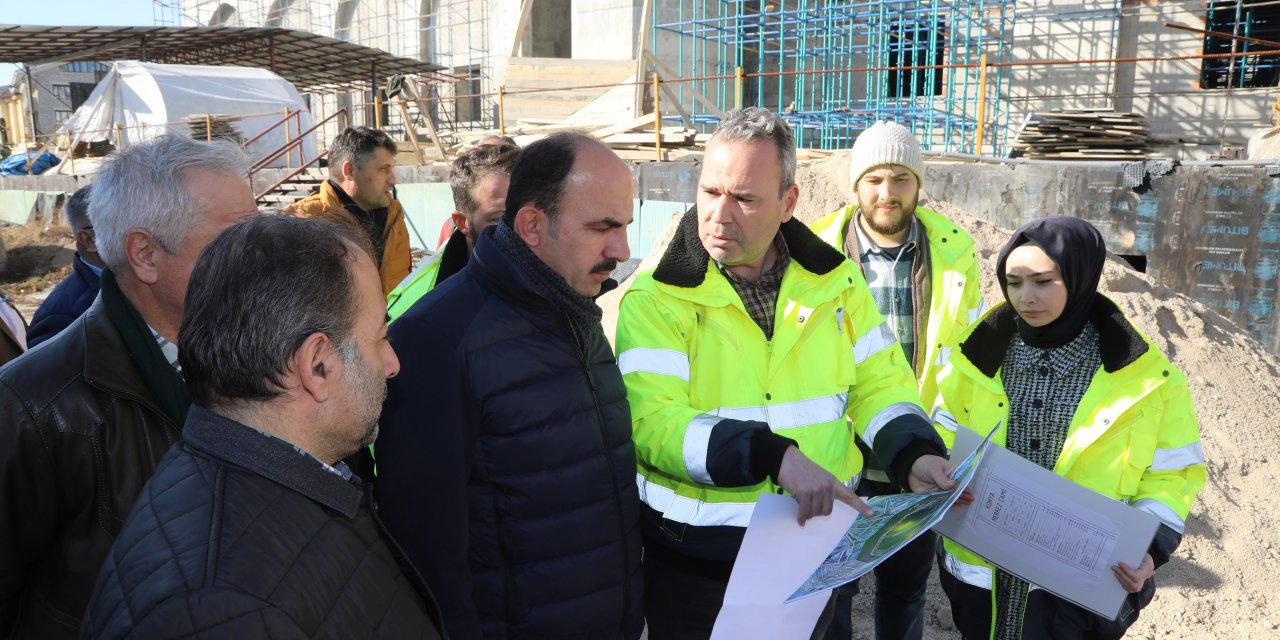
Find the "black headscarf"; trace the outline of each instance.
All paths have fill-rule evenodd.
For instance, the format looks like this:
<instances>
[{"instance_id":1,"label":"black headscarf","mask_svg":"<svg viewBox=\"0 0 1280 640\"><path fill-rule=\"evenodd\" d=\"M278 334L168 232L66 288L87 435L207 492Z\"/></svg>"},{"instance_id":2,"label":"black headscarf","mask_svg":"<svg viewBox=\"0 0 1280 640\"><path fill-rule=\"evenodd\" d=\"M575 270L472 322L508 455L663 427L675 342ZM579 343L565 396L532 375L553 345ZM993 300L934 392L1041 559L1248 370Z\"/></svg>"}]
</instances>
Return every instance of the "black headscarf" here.
<instances>
[{"instance_id":1,"label":"black headscarf","mask_svg":"<svg viewBox=\"0 0 1280 640\"><path fill-rule=\"evenodd\" d=\"M1043 327L1032 327L1017 316L1016 323L1018 333L1029 346L1040 348L1053 348L1067 343L1078 335L1088 321L1094 305L1106 255L1105 244L1101 234L1093 225L1081 219L1067 216L1055 216L1035 220L1019 228L1001 250L997 259L996 272L1004 298L1012 306L1007 292L1006 261L1011 251L1020 246L1030 244L1039 247L1056 263L1067 289L1068 296L1062 315Z\"/></svg>"}]
</instances>

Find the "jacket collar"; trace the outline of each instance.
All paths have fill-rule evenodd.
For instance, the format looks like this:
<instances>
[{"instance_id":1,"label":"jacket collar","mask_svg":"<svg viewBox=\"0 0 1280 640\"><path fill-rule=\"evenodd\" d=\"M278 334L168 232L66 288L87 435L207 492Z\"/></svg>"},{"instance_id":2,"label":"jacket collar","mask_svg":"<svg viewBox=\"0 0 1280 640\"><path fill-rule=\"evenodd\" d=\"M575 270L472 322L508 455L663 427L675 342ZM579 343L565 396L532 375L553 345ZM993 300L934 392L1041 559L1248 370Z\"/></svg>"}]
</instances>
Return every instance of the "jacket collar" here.
<instances>
[{"instance_id":1,"label":"jacket collar","mask_svg":"<svg viewBox=\"0 0 1280 640\"><path fill-rule=\"evenodd\" d=\"M99 294L83 316L82 325L73 324L68 330L83 331L83 375L87 383L114 395L125 397L142 404L168 422L172 422L156 400L153 393L130 356L119 331L109 317Z\"/></svg>"},{"instance_id":2,"label":"jacket collar","mask_svg":"<svg viewBox=\"0 0 1280 640\"><path fill-rule=\"evenodd\" d=\"M681 219L671 242L654 272L652 277L658 282L680 288L695 288L703 283L709 270L710 255L702 245L698 232L698 213L695 205L689 209ZM825 275L840 266L845 260L845 256L824 242L799 220L794 217L781 225L780 230L789 250L791 259L808 271L817 275Z\"/></svg>"},{"instance_id":3,"label":"jacket collar","mask_svg":"<svg viewBox=\"0 0 1280 640\"><path fill-rule=\"evenodd\" d=\"M73 269L88 285L96 287L99 283L101 270L91 265L85 261L79 253L76 253L72 263Z\"/></svg>"},{"instance_id":4,"label":"jacket collar","mask_svg":"<svg viewBox=\"0 0 1280 640\"><path fill-rule=\"evenodd\" d=\"M1099 349L1104 371L1113 373L1133 363L1150 349L1150 345L1126 318L1121 310L1106 296L1099 294L1089 319L1099 331ZM960 350L979 372L989 378L994 378L1003 360L1013 336L1016 332L1015 311L1006 303L1001 303L979 321L960 345Z\"/></svg>"},{"instance_id":5,"label":"jacket collar","mask_svg":"<svg viewBox=\"0 0 1280 640\"><path fill-rule=\"evenodd\" d=\"M188 414L183 432L183 439L189 446L275 482L352 519L356 518L363 496L355 475L352 481L346 481L323 468L296 450L286 442L266 436L242 424L194 404Z\"/></svg>"},{"instance_id":6,"label":"jacket collar","mask_svg":"<svg viewBox=\"0 0 1280 640\"><path fill-rule=\"evenodd\" d=\"M460 229L455 229L442 249L435 284L437 286L466 266L470 258L466 237Z\"/></svg>"}]
</instances>

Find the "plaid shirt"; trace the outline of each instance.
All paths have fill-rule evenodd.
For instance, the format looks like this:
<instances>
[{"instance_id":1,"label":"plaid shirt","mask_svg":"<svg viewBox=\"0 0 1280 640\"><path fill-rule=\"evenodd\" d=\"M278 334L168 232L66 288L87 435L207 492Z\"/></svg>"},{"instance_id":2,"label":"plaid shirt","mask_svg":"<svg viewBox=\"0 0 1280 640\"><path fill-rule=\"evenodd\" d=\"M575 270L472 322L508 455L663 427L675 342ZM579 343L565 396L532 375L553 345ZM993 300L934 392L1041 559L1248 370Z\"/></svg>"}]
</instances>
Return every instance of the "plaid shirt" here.
<instances>
[{"instance_id":1,"label":"plaid shirt","mask_svg":"<svg viewBox=\"0 0 1280 640\"><path fill-rule=\"evenodd\" d=\"M849 226L856 234L857 246L861 248L859 257L868 286L877 307L897 337L909 363L915 363L915 321L913 268L921 233L919 221L913 215L911 228L906 243L899 248L887 249L878 246L865 234L860 224L861 213L856 213ZM851 244L847 235L845 253L852 256Z\"/></svg>"},{"instance_id":2,"label":"plaid shirt","mask_svg":"<svg viewBox=\"0 0 1280 640\"><path fill-rule=\"evenodd\" d=\"M780 232L775 236L773 247L777 253L774 264L760 275L759 279L753 282L735 275L722 265L717 263L719 269L740 297L749 315L760 328L767 339L772 339L776 306L783 277L790 261L789 250Z\"/></svg>"}]
</instances>

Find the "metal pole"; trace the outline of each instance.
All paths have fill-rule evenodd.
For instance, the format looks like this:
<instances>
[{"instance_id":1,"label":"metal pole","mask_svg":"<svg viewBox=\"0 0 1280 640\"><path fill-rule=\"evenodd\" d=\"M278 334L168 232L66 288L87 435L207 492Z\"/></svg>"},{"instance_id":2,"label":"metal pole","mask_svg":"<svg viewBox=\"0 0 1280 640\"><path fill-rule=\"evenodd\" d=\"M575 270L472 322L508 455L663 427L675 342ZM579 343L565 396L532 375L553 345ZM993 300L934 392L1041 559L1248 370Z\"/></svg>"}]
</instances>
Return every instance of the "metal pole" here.
<instances>
[{"instance_id":1,"label":"metal pole","mask_svg":"<svg viewBox=\"0 0 1280 640\"><path fill-rule=\"evenodd\" d=\"M985 108L987 65L987 55L984 51L980 56L979 84L977 97L978 101L977 108L977 124L975 154L981 156L983 148L983 139L985 119Z\"/></svg>"},{"instance_id":2,"label":"metal pole","mask_svg":"<svg viewBox=\"0 0 1280 640\"><path fill-rule=\"evenodd\" d=\"M505 85L499 85L497 91L499 114L499 131L500 135L506 135L505 115L505 103L504 99L505 95Z\"/></svg>"},{"instance_id":3,"label":"metal pole","mask_svg":"<svg viewBox=\"0 0 1280 640\"><path fill-rule=\"evenodd\" d=\"M285 117L284 122L286 141L286 166L292 166L292 149L289 145L292 143L291 132L291 127L289 121L290 115L290 110L287 106L284 110ZM300 148L299 157L300 164L302 160L302 153Z\"/></svg>"},{"instance_id":4,"label":"metal pole","mask_svg":"<svg viewBox=\"0 0 1280 640\"><path fill-rule=\"evenodd\" d=\"M737 66L735 69L735 108L741 111L743 103L744 73L744 70L742 66Z\"/></svg>"},{"instance_id":5,"label":"metal pole","mask_svg":"<svg viewBox=\"0 0 1280 640\"><path fill-rule=\"evenodd\" d=\"M36 143L37 129L37 116L34 107L34 93L31 66L24 64L27 88L27 95L28 117L30 122L31 136L28 146L29 151L32 144ZM28 158L28 167L30 164L30 158Z\"/></svg>"},{"instance_id":6,"label":"metal pole","mask_svg":"<svg viewBox=\"0 0 1280 640\"><path fill-rule=\"evenodd\" d=\"M660 78L659 73L655 70L653 76L654 120L655 118L655 158L657 162L662 162L662 127L660 107Z\"/></svg>"}]
</instances>

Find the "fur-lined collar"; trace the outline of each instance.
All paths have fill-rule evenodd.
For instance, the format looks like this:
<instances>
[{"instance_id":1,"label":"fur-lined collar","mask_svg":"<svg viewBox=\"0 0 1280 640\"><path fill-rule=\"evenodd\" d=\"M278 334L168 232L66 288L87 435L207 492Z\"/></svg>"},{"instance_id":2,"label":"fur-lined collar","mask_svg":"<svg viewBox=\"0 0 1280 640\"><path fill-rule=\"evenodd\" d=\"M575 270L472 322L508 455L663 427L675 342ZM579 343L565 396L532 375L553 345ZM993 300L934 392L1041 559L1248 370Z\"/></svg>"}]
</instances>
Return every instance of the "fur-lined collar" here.
<instances>
[{"instance_id":1,"label":"fur-lined collar","mask_svg":"<svg viewBox=\"0 0 1280 640\"><path fill-rule=\"evenodd\" d=\"M689 209L682 218L671 242L653 274L653 278L660 283L683 288L694 288L702 284L708 271L709 254L702 244L698 232L698 214L696 205ZM805 269L817 275L824 275L835 269L845 261L845 256L824 242L803 223L794 218L782 224L780 229L792 259Z\"/></svg>"},{"instance_id":2,"label":"fur-lined collar","mask_svg":"<svg viewBox=\"0 0 1280 640\"><path fill-rule=\"evenodd\" d=\"M1099 332L1099 351L1104 370L1108 373L1113 373L1131 364L1148 351L1151 347L1113 301L1100 294L1096 298L1090 319ZM993 379L1002 363L1016 329L1015 312L1010 304L1004 303L985 316L960 345L961 352L981 373Z\"/></svg>"}]
</instances>

